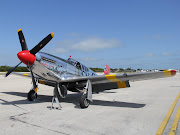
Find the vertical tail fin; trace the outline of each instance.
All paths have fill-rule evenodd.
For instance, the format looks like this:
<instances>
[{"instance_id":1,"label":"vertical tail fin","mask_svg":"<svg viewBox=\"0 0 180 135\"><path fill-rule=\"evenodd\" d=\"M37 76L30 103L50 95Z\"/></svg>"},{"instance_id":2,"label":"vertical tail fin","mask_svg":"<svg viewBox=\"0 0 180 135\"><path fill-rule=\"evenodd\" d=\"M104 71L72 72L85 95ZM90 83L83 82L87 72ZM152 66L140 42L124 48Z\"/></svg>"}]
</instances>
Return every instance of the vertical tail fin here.
<instances>
[{"instance_id":1,"label":"vertical tail fin","mask_svg":"<svg viewBox=\"0 0 180 135\"><path fill-rule=\"evenodd\" d=\"M110 68L107 64L104 70L104 75L110 75Z\"/></svg>"}]
</instances>

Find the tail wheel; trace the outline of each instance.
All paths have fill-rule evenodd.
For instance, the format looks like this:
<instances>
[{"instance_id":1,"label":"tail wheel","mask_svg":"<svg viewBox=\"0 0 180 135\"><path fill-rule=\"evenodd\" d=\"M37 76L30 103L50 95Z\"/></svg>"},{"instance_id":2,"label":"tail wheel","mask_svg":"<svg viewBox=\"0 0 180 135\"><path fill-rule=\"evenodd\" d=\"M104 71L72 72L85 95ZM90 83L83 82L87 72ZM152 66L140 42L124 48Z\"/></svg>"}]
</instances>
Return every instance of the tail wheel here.
<instances>
[{"instance_id":1,"label":"tail wheel","mask_svg":"<svg viewBox=\"0 0 180 135\"><path fill-rule=\"evenodd\" d=\"M34 90L30 90L28 94L28 96L27 96L29 101L35 101L33 100L37 99L37 94Z\"/></svg>"},{"instance_id":2,"label":"tail wheel","mask_svg":"<svg viewBox=\"0 0 180 135\"><path fill-rule=\"evenodd\" d=\"M89 106L90 102L87 98L87 94L83 94L85 95L82 95L79 101L81 109L82 108L87 108Z\"/></svg>"}]
</instances>

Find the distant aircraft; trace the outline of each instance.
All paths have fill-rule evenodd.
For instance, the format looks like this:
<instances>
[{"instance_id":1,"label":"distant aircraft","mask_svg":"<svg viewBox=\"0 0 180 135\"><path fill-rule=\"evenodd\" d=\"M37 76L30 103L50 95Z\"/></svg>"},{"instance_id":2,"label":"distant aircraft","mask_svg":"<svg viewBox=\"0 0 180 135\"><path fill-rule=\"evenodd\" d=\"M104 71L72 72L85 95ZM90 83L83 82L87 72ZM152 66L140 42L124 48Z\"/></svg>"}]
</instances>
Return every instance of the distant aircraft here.
<instances>
[{"instance_id":1,"label":"distant aircraft","mask_svg":"<svg viewBox=\"0 0 180 135\"><path fill-rule=\"evenodd\" d=\"M92 100L92 93L110 89L130 87L129 81L134 81L159 78L174 76L177 72L174 70L167 70L158 72L136 73L110 75L109 71L110 67L106 65L105 72L104 70L105 75L98 75L90 69L78 61L70 57L66 60L52 55L44 52L38 52L54 37L54 33L51 33L33 48L29 51L24 37L21 29L19 29L18 32L20 43L21 43L22 51L17 54L17 55L21 62L13 68L6 73L5 78L17 67L22 63L26 65L31 74L27 74L15 73L16 74L31 77L32 79L33 85L27 96L28 100L32 101L36 100L37 96L38 83L54 87L54 95L52 101L52 107L54 100L58 105L60 110L61 106L59 102L59 98L65 98L68 90L74 92L78 92L83 93L79 101L81 108L87 108Z\"/></svg>"}]
</instances>

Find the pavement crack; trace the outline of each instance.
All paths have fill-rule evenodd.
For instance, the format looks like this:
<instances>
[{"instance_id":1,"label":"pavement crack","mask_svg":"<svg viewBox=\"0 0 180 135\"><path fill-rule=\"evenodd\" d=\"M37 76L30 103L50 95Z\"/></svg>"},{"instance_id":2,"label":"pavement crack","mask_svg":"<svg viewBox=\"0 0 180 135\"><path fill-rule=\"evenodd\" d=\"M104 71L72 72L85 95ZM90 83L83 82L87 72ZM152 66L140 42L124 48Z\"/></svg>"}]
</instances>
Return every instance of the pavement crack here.
<instances>
[{"instance_id":1,"label":"pavement crack","mask_svg":"<svg viewBox=\"0 0 180 135\"><path fill-rule=\"evenodd\" d=\"M17 117L28 114L31 112L26 112L28 113L17 114L19 115L10 116L10 120L20 122L31 126L36 127L47 130L57 133L59 133L65 135L71 135L63 132L62 132L54 130L47 128L34 124L29 123L25 121L21 120L15 117Z\"/></svg>"},{"instance_id":2,"label":"pavement crack","mask_svg":"<svg viewBox=\"0 0 180 135\"><path fill-rule=\"evenodd\" d=\"M13 106L14 106L25 111L28 111L26 109L22 108L15 104L9 103L8 101L1 99L0 100L4 102L4 103L11 104Z\"/></svg>"}]
</instances>

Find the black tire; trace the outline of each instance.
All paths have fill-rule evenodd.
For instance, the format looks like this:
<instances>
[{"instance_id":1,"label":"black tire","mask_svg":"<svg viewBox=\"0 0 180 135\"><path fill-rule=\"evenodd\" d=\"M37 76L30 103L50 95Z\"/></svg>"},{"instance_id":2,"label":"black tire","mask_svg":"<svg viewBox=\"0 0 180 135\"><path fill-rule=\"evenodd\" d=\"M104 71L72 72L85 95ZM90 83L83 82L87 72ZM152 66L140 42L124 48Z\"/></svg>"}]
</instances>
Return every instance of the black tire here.
<instances>
[{"instance_id":1,"label":"black tire","mask_svg":"<svg viewBox=\"0 0 180 135\"><path fill-rule=\"evenodd\" d=\"M85 95L82 95L79 101L81 109L82 108L88 108L88 107L90 103L90 102L87 98L87 94L83 94Z\"/></svg>"},{"instance_id":2,"label":"black tire","mask_svg":"<svg viewBox=\"0 0 180 135\"><path fill-rule=\"evenodd\" d=\"M29 101L35 101L33 100L37 99L37 94L34 90L30 90L28 94L28 96L27 96Z\"/></svg>"}]
</instances>

